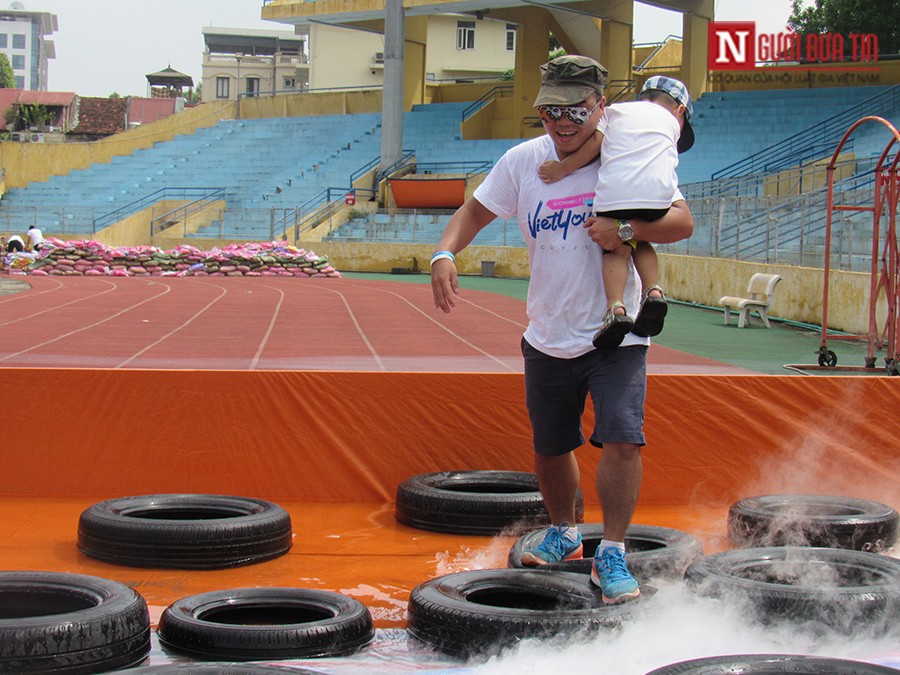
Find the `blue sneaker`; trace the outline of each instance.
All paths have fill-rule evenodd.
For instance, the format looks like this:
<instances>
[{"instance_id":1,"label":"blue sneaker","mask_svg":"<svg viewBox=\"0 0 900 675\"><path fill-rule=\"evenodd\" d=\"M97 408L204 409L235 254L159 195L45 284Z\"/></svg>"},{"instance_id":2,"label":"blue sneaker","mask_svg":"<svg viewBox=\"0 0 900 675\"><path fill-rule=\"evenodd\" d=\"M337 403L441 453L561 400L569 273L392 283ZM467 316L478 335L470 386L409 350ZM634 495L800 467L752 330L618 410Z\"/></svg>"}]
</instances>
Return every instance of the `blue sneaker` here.
<instances>
[{"instance_id":1,"label":"blue sneaker","mask_svg":"<svg viewBox=\"0 0 900 675\"><path fill-rule=\"evenodd\" d=\"M547 530L544 538L538 546L524 550L520 559L521 564L528 566L536 566L559 562L566 560L583 558L582 534L578 532L576 538L573 542L569 537L563 535L569 528L568 523L564 523L559 526L550 526Z\"/></svg>"},{"instance_id":2,"label":"blue sneaker","mask_svg":"<svg viewBox=\"0 0 900 675\"><path fill-rule=\"evenodd\" d=\"M603 600L606 604L618 604L638 597L640 593L639 587L637 582L627 569L624 553L614 546L607 546L602 551L598 548L593 559L591 574L591 580L594 585L600 587Z\"/></svg>"}]
</instances>

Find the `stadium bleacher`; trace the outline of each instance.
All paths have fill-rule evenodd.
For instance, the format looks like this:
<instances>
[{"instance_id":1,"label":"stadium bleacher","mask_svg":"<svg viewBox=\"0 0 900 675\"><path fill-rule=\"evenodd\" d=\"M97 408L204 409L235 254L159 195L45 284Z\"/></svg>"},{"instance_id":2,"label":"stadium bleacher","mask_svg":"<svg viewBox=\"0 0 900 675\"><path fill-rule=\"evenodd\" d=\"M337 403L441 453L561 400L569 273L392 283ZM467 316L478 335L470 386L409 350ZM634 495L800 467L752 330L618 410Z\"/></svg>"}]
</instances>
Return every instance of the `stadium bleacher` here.
<instances>
[{"instance_id":1,"label":"stadium bleacher","mask_svg":"<svg viewBox=\"0 0 900 675\"><path fill-rule=\"evenodd\" d=\"M329 188L350 188L350 175L379 157L381 132L380 113L225 121L110 161L9 191L0 202L0 223L34 222L47 232L79 236L92 233L108 214L124 214L149 195L185 188L222 188L227 206L222 218L199 230L194 237L259 240L280 236L282 228L275 225L279 214L311 202ZM693 122L697 139L693 149L681 157L678 172L682 186L709 180L714 173L737 163L800 132L805 132L889 90L888 86L793 90L716 92L704 94L696 101ZM462 140L460 133L462 114L469 102L419 105L403 115L403 148L414 151L417 164L450 164L462 161L492 163L520 139ZM332 239L431 243L438 238L450 214L413 212L354 217L327 236ZM523 245L514 222L494 222L480 234L476 243L487 245ZM877 154L884 148L883 131L863 128L854 140L853 150L859 157ZM900 125L900 109L896 92L883 115Z\"/></svg>"}]
</instances>

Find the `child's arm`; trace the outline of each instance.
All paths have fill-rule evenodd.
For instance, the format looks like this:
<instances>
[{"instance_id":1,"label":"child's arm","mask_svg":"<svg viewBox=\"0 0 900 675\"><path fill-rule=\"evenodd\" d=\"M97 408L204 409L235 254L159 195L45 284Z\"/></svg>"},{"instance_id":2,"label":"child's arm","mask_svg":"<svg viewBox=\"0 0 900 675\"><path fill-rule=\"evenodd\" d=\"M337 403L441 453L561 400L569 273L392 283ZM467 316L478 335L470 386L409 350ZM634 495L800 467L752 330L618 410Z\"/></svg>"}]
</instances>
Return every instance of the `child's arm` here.
<instances>
[{"instance_id":1,"label":"child's arm","mask_svg":"<svg viewBox=\"0 0 900 675\"><path fill-rule=\"evenodd\" d=\"M538 170L539 176L544 183L551 183L557 181L592 162L599 156L603 134L597 129L592 136L578 149L573 153L560 161L549 160L540 165Z\"/></svg>"}]
</instances>

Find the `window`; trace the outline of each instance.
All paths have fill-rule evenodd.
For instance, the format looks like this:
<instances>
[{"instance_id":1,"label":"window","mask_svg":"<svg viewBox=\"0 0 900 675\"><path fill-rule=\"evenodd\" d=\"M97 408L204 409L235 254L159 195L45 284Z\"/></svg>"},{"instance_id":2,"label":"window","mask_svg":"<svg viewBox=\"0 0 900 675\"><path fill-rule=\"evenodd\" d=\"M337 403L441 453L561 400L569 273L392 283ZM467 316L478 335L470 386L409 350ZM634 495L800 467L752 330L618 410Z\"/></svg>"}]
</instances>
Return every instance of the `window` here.
<instances>
[{"instance_id":1,"label":"window","mask_svg":"<svg viewBox=\"0 0 900 675\"><path fill-rule=\"evenodd\" d=\"M0 48L6 48L8 45L8 35L6 34L0 34Z\"/></svg>"},{"instance_id":2,"label":"window","mask_svg":"<svg viewBox=\"0 0 900 675\"><path fill-rule=\"evenodd\" d=\"M475 21L457 21L457 50L475 50Z\"/></svg>"},{"instance_id":3,"label":"window","mask_svg":"<svg viewBox=\"0 0 900 675\"><path fill-rule=\"evenodd\" d=\"M515 51L516 39L516 24L506 24L506 50L513 52Z\"/></svg>"},{"instance_id":4,"label":"window","mask_svg":"<svg viewBox=\"0 0 900 675\"><path fill-rule=\"evenodd\" d=\"M14 49L26 49L26 36L23 34L14 34L13 37L12 45Z\"/></svg>"},{"instance_id":5,"label":"window","mask_svg":"<svg viewBox=\"0 0 900 675\"><path fill-rule=\"evenodd\" d=\"M259 78L255 77L246 77L246 91L248 95L253 96L258 94L260 90L259 82L260 82Z\"/></svg>"},{"instance_id":6,"label":"window","mask_svg":"<svg viewBox=\"0 0 900 675\"><path fill-rule=\"evenodd\" d=\"M284 77L283 81L283 85L284 89L296 89L296 77Z\"/></svg>"},{"instance_id":7,"label":"window","mask_svg":"<svg viewBox=\"0 0 900 675\"><path fill-rule=\"evenodd\" d=\"M227 77L216 77L216 99L228 99L230 96L230 79Z\"/></svg>"},{"instance_id":8,"label":"window","mask_svg":"<svg viewBox=\"0 0 900 675\"><path fill-rule=\"evenodd\" d=\"M15 89L25 89L25 80L24 76L18 75L14 77L15 81Z\"/></svg>"},{"instance_id":9,"label":"window","mask_svg":"<svg viewBox=\"0 0 900 675\"><path fill-rule=\"evenodd\" d=\"M14 70L25 70L25 55L12 55L11 65Z\"/></svg>"}]
</instances>

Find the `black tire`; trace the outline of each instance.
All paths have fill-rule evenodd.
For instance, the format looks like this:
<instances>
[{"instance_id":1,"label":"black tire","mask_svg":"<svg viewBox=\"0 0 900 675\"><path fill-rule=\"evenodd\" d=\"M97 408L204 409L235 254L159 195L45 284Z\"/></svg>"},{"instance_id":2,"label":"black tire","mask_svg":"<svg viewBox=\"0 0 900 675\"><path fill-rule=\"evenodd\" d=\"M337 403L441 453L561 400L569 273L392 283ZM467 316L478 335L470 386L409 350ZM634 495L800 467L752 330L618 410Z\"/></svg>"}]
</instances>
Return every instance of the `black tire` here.
<instances>
[{"instance_id":1,"label":"black tire","mask_svg":"<svg viewBox=\"0 0 900 675\"><path fill-rule=\"evenodd\" d=\"M261 562L283 555L291 548L292 538L290 515L281 507L268 501L243 497L197 494L160 494L117 498L95 504L81 513L78 529L78 548L87 556L115 564L139 567L194 569L219 569Z\"/></svg>"},{"instance_id":2,"label":"black tire","mask_svg":"<svg viewBox=\"0 0 900 675\"><path fill-rule=\"evenodd\" d=\"M369 610L357 600L335 592L294 588L265 587L217 591L191 596L175 602L163 611L157 631L161 644L173 650L206 660L230 660L237 661L349 655L361 649L374 639L374 628Z\"/></svg>"},{"instance_id":3,"label":"black tire","mask_svg":"<svg viewBox=\"0 0 900 675\"><path fill-rule=\"evenodd\" d=\"M165 664L154 666L139 667L122 671L114 671L118 675L140 675L144 673L159 675L248 675L280 673L282 675L323 675L321 670L300 669L288 666L256 664L224 663L181 663L179 664Z\"/></svg>"},{"instance_id":4,"label":"black tire","mask_svg":"<svg viewBox=\"0 0 900 675\"><path fill-rule=\"evenodd\" d=\"M778 673L786 673L816 675L897 675L897 671L892 668L864 662L814 656L771 654L750 654L740 655L717 656L694 659L669 665L651 671L645 675L718 675L751 674L768 675Z\"/></svg>"},{"instance_id":5,"label":"black tire","mask_svg":"<svg viewBox=\"0 0 900 675\"><path fill-rule=\"evenodd\" d=\"M867 635L877 635L896 628L900 619L900 560L876 554L840 549L801 547L768 547L727 551L702 558L689 566L685 573L686 584L699 595L737 601L750 617L764 624L786 620L826 627L845 635L863 632Z\"/></svg>"},{"instance_id":6,"label":"black tire","mask_svg":"<svg viewBox=\"0 0 900 675\"><path fill-rule=\"evenodd\" d=\"M151 646L149 613L145 600L129 586L113 581L91 576L64 573L15 571L0 573L0 673L53 673L63 675L90 674L137 665L149 655Z\"/></svg>"},{"instance_id":7,"label":"black tire","mask_svg":"<svg viewBox=\"0 0 900 675\"><path fill-rule=\"evenodd\" d=\"M627 552L626 559L629 570L640 581L648 581L655 578L675 579L681 580L688 565L704 556L701 542L690 534L674 529L645 525L631 524L626 533L625 543ZM559 570L588 575L591 570L592 556L604 535L604 523L584 523L578 525L578 531L582 534L585 558L544 565L539 569ZM540 529L525 534L517 540L511 549L508 558L508 567L523 568L520 560L523 550L536 546L542 541L545 530Z\"/></svg>"},{"instance_id":8,"label":"black tire","mask_svg":"<svg viewBox=\"0 0 900 675\"><path fill-rule=\"evenodd\" d=\"M472 471L441 472L417 475L401 483L397 488L395 515L397 521L408 526L432 531L456 534L479 534L492 535L507 531L522 531L549 523L549 517L539 489L536 475L532 473L508 471ZM583 495L579 488L576 504L576 518L579 523L583 520L584 506Z\"/></svg>"},{"instance_id":9,"label":"black tire","mask_svg":"<svg viewBox=\"0 0 900 675\"><path fill-rule=\"evenodd\" d=\"M773 546L810 546L862 550L879 552L887 549L896 542L900 528L900 514L890 506L865 499L823 495L793 494L775 494L750 497L735 502L729 509L728 518L729 537L736 545L746 547Z\"/></svg>"},{"instance_id":10,"label":"black tire","mask_svg":"<svg viewBox=\"0 0 900 675\"><path fill-rule=\"evenodd\" d=\"M460 571L430 580L413 588L408 607L408 630L410 635L440 651L462 657L493 655L523 639L538 638L614 629L640 612L644 603L656 590L649 587L642 587L641 599L626 604L605 606L598 591L584 575L538 570L511 569Z\"/></svg>"}]
</instances>

